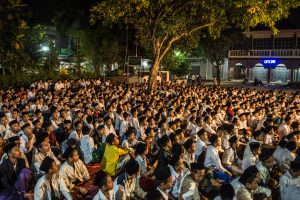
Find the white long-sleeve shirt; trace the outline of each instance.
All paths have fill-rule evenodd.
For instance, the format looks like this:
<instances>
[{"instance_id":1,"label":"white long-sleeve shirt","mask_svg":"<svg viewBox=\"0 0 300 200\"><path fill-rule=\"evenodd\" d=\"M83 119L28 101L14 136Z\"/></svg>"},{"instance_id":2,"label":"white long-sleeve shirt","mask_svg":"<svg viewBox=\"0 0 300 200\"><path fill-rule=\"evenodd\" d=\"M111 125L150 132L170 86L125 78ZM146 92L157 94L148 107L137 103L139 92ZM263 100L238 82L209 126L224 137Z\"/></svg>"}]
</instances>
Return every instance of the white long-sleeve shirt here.
<instances>
[{"instance_id":1,"label":"white long-sleeve shirt","mask_svg":"<svg viewBox=\"0 0 300 200\"><path fill-rule=\"evenodd\" d=\"M80 181L80 182L89 180L90 178L87 168L81 160L78 160L75 164L74 162L74 166L69 165L67 161L61 166L59 173L60 178L59 182L60 186L60 189L62 193L67 200L71 200L73 199L71 194L70 191L75 185L73 184L76 180Z\"/></svg>"},{"instance_id":2,"label":"white long-sleeve shirt","mask_svg":"<svg viewBox=\"0 0 300 200\"><path fill-rule=\"evenodd\" d=\"M198 158L207 146L205 142L202 141L198 135L196 135L196 153L195 151L196 158Z\"/></svg>"},{"instance_id":3,"label":"white long-sleeve shirt","mask_svg":"<svg viewBox=\"0 0 300 200\"><path fill-rule=\"evenodd\" d=\"M120 124L120 126L119 133L121 137L124 135L128 128L128 124L129 125L127 121L123 120L122 120Z\"/></svg>"},{"instance_id":4,"label":"white long-sleeve shirt","mask_svg":"<svg viewBox=\"0 0 300 200\"><path fill-rule=\"evenodd\" d=\"M222 166L217 149L215 148L211 145L210 144L207 148L206 156L205 159L204 163L205 167L214 167L219 170L223 172L224 172L228 171Z\"/></svg>"},{"instance_id":5,"label":"white long-sleeve shirt","mask_svg":"<svg viewBox=\"0 0 300 200\"><path fill-rule=\"evenodd\" d=\"M299 186L291 185L287 187L285 192L284 195L283 197L282 195L282 200L293 200L300 199L300 188Z\"/></svg>"},{"instance_id":6,"label":"white long-sleeve shirt","mask_svg":"<svg viewBox=\"0 0 300 200\"><path fill-rule=\"evenodd\" d=\"M84 162L85 164L89 164L93 159L92 154L94 150L95 147L93 138L92 137L88 135L84 135L80 141L80 148L83 153L84 157Z\"/></svg>"},{"instance_id":7,"label":"white long-sleeve shirt","mask_svg":"<svg viewBox=\"0 0 300 200\"><path fill-rule=\"evenodd\" d=\"M249 167L249 166L256 165L258 161L258 157L253 155L252 151L251 153L243 157L242 168L243 171Z\"/></svg>"},{"instance_id":8,"label":"white long-sleeve shirt","mask_svg":"<svg viewBox=\"0 0 300 200\"><path fill-rule=\"evenodd\" d=\"M280 188L280 192L282 200L285 200L285 196L287 196L286 192L287 193L288 192L287 188L290 186L300 186L300 177L294 178L296 177L292 177L292 176L289 172L288 170L284 175L280 177L280 183L279 181Z\"/></svg>"},{"instance_id":9,"label":"white long-sleeve shirt","mask_svg":"<svg viewBox=\"0 0 300 200\"><path fill-rule=\"evenodd\" d=\"M59 178L58 174L55 174L52 176L51 183L47 180L46 175L42 176L38 181L35 186L34 191L34 200L51 200L52 194L52 192L54 192L54 196L58 198L60 198L61 195L59 189ZM52 184L52 188L51 190L51 186Z\"/></svg>"},{"instance_id":10,"label":"white long-sleeve shirt","mask_svg":"<svg viewBox=\"0 0 300 200\"><path fill-rule=\"evenodd\" d=\"M109 193L109 199L107 199L105 195L102 193L101 189L99 189L98 193L94 196L93 200L114 200L114 190L111 190L107 193Z\"/></svg>"},{"instance_id":11,"label":"white long-sleeve shirt","mask_svg":"<svg viewBox=\"0 0 300 200\"><path fill-rule=\"evenodd\" d=\"M60 162L56 157L52 151L50 150L49 152L45 153L37 152L33 157L32 161L35 168L36 172L40 172L40 170L39 169L42 162L45 158L46 157L48 156L53 159L58 166L60 166L61 163Z\"/></svg>"}]
</instances>

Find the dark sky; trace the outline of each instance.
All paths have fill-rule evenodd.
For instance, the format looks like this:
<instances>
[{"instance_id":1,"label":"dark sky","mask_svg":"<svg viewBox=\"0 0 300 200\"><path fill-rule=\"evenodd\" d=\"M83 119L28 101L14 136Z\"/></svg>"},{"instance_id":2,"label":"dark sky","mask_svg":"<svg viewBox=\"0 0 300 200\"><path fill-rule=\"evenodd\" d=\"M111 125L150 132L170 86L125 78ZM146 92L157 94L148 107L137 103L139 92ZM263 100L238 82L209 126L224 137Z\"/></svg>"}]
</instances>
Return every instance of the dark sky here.
<instances>
[{"instance_id":1,"label":"dark sky","mask_svg":"<svg viewBox=\"0 0 300 200\"><path fill-rule=\"evenodd\" d=\"M33 18L33 22L36 23L50 24L51 23L51 19L55 16L55 13L61 9L67 9L72 10L80 8L87 8L95 2L97 2L97 0L25 0L30 6L32 10ZM292 10L290 15L288 19L286 19L282 20L277 23L277 27L280 29L300 29L300 8L299 8ZM262 27L258 26L257 29L264 29L266 28Z\"/></svg>"}]
</instances>

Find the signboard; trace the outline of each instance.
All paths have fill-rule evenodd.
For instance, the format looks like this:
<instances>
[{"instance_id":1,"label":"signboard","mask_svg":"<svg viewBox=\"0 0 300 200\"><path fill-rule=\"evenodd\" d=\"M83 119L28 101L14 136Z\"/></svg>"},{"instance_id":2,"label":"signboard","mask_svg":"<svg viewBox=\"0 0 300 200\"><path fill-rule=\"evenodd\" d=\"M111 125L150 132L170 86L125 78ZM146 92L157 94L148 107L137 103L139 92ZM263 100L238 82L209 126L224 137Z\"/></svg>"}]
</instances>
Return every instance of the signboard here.
<instances>
[{"instance_id":1,"label":"signboard","mask_svg":"<svg viewBox=\"0 0 300 200\"><path fill-rule=\"evenodd\" d=\"M265 68L275 68L279 63L280 62L276 59L264 59L263 58L262 63Z\"/></svg>"}]
</instances>

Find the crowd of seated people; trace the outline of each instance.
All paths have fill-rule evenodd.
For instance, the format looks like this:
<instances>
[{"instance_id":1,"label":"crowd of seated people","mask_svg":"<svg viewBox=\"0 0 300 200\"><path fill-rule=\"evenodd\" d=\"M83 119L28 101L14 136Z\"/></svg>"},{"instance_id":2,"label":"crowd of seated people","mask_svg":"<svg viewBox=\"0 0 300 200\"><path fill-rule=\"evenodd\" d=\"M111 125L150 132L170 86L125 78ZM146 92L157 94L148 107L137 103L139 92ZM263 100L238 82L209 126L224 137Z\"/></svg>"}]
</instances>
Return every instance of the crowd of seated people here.
<instances>
[{"instance_id":1,"label":"crowd of seated people","mask_svg":"<svg viewBox=\"0 0 300 200\"><path fill-rule=\"evenodd\" d=\"M24 199L45 200L77 200L81 199L106 200L133 200L137 199L158 200L198 200L202 199L227 200L231 199L244 200L268 199L295 200L300 198L300 92L273 91L227 87L186 85L169 82L160 82L154 90L149 90L147 84L114 84L98 79L58 80L60 81L40 80L32 83L30 87L11 88L0 91L0 200L20 200Z\"/></svg>"}]
</instances>

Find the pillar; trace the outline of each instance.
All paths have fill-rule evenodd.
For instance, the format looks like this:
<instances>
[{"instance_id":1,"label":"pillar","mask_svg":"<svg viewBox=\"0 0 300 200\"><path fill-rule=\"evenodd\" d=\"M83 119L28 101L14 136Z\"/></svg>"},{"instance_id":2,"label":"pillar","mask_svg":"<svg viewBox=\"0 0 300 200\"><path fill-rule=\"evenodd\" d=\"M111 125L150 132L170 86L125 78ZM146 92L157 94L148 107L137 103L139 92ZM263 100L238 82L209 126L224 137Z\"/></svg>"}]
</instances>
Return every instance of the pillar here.
<instances>
[{"instance_id":1,"label":"pillar","mask_svg":"<svg viewBox=\"0 0 300 200\"><path fill-rule=\"evenodd\" d=\"M271 75L271 70L272 69L268 68L267 75L267 83L270 83Z\"/></svg>"}]
</instances>

